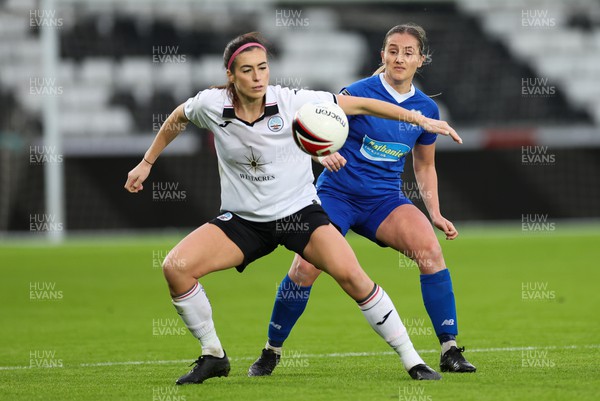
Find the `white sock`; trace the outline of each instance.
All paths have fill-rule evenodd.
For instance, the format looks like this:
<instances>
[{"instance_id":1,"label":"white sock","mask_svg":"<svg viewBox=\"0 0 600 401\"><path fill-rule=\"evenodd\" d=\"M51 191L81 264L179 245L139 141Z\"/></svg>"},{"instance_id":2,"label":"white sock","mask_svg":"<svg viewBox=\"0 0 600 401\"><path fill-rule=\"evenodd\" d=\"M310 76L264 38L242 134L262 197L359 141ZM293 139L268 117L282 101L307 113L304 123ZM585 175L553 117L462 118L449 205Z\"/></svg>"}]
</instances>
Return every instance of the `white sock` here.
<instances>
[{"instance_id":1,"label":"white sock","mask_svg":"<svg viewBox=\"0 0 600 401\"><path fill-rule=\"evenodd\" d=\"M282 347L276 347L272 346L267 340L266 346L265 344L265 349L271 350L275 352L274 353L281 356L282 354Z\"/></svg>"},{"instance_id":2,"label":"white sock","mask_svg":"<svg viewBox=\"0 0 600 401\"><path fill-rule=\"evenodd\" d=\"M198 282L194 287L184 294L177 297L173 298L172 302L187 328L200 342L202 349L202 355L211 355L220 358L224 356L224 352L216 332L212 318L212 308L202 286Z\"/></svg>"},{"instance_id":3,"label":"white sock","mask_svg":"<svg viewBox=\"0 0 600 401\"><path fill-rule=\"evenodd\" d=\"M458 348L457 344L455 340L449 340L451 341L444 342L441 346L441 355L443 355L453 346Z\"/></svg>"},{"instance_id":4,"label":"white sock","mask_svg":"<svg viewBox=\"0 0 600 401\"><path fill-rule=\"evenodd\" d=\"M371 326L399 355L405 368L407 371L416 365L425 363L420 357L414 348L406 330L390 298L381 287L375 285L373 292L362 302L358 304L365 317Z\"/></svg>"}]
</instances>

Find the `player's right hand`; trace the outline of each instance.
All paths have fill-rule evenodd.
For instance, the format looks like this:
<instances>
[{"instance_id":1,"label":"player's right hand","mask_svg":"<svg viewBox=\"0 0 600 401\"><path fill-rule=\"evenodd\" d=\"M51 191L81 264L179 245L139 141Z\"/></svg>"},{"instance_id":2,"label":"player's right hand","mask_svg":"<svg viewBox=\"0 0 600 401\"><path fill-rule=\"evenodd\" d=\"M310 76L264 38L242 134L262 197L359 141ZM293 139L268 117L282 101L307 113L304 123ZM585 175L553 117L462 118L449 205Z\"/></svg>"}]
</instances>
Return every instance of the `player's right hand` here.
<instances>
[{"instance_id":1,"label":"player's right hand","mask_svg":"<svg viewBox=\"0 0 600 401\"><path fill-rule=\"evenodd\" d=\"M131 193L137 193L143 189L143 183L146 179L150 173L151 167L147 162L141 161L137 166L128 173L127 180L124 186L125 189Z\"/></svg>"},{"instance_id":2,"label":"player's right hand","mask_svg":"<svg viewBox=\"0 0 600 401\"><path fill-rule=\"evenodd\" d=\"M320 159L321 164L328 170L332 172L336 172L346 165L346 159L337 152L333 153Z\"/></svg>"},{"instance_id":3,"label":"player's right hand","mask_svg":"<svg viewBox=\"0 0 600 401\"><path fill-rule=\"evenodd\" d=\"M432 222L439 230L443 231L446 236L446 240L453 240L458 236L458 232L452 222L440 215L432 219Z\"/></svg>"}]
</instances>

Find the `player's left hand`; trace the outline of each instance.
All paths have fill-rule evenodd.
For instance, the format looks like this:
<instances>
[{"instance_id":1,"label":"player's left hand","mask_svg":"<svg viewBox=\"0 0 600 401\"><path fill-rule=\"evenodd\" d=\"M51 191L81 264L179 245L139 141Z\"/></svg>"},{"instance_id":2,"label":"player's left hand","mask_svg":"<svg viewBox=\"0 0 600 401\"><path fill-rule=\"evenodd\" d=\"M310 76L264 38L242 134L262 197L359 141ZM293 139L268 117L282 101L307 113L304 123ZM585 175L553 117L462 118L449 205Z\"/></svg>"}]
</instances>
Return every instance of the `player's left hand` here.
<instances>
[{"instance_id":1,"label":"player's left hand","mask_svg":"<svg viewBox=\"0 0 600 401\"><path fill-rule=\"evenodd\" d=\"M445 121L432 119L427 117L423 117L423 119L419 125L428 132L429 132L441 135L450 136L453 140L459 144L463 143L462 139L452 127Z\"/></svg>"},{"instance_id":2,"label":"player's left hand","mask_svg":"<svg viewBox=\"0 0 600 401\"><path fill-rule=\"evenodd\" d=\"M446 240L453 240L458 236L458 232L454 226L453 223L448 220L442 216L432 219L432 223L433 223L435 227L442 231L446 236Z\"/></svg>"},{"instance_id":3,"label":"player's left hand","mask_svg":"<svg viewBox=\"0 0 600 401\"><path fill-rule=\"evenodd\" d=\"M320 163L331 172L335 172L339 171L343 167L344 167L346 163L346 159L337 152L332 154L324 157L320 159Z\"/></svg>"}]
</instances>

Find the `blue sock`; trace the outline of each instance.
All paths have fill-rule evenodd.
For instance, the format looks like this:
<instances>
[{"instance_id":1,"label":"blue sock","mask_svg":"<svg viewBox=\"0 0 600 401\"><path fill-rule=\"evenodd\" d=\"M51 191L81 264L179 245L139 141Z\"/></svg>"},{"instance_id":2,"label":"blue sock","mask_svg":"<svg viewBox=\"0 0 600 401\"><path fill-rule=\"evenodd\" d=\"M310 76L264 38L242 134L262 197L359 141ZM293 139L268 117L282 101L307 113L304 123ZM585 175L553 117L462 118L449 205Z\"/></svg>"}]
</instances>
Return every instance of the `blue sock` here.
<instances>
[{"instance_id":1,"label":"blue sock","mask_svg":"<svg viewBox=\"0 0 600 401\"><path fill-rule=\"evenodd\" d=\"M268 330L268 336L269 344L274 347L281 347L289 335L293 327L305 309L309 298L312 286L304 287L293 282L287 274L279 286L273 309L271 319Z\"/></svg>"},{"instance_id":2,"label":"blue sock","mask_svg":"<svg viewBox=\"0 0 600 401\"><path fill-rule=\"evenodd\" d=\"M425 306L431 320L437 336L441 343L454 339L458 333L457 326L457 318L455 302L451 278L447 268L436 273L427 275L423 274L420 277L422 295Z\"/></svg>"}]
</instances>

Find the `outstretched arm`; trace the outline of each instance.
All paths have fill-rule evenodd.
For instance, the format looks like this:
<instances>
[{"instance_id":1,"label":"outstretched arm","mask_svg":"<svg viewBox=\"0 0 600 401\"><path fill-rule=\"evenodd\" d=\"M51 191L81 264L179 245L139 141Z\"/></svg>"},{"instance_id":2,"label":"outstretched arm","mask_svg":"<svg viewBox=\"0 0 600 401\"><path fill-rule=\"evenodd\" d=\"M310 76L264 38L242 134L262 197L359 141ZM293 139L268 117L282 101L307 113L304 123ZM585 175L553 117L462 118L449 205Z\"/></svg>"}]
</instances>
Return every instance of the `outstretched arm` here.
<instances>
[{"instance_id":1,"label":"outstretched arm","mask_svg":"<svg viewBox=\"0 0 600 401\"><path fill-rule=\"evenodd\" d=\"M431 119L420 114L403 108L381 100L344 95L340 95L336 97L339 105L347 115L354 115L363 114L393 120L399 120L415 124L420 126L428 132L447 136L451 136L454 141L460 144L463 141L453 128L449 126L447 122L440 120Z\"/></svg>"},{"instance_id":2,"label":"outstretched arm","mask_svg":"<svg viewBox=\"0 0 600 401\"><path fill-rule=\"evenodd\" d=\"M424 145L416 144L413 150L413 166L417 183L421 197L423 200L432 222L435 227L444 232L446 239L451 240L457 237L458 233L453 224L441 215L439 202L437 173L435 166L435 143L430 145Z\"/></svg>"},{"instance_id":3,"label":"outstretched arm","mask_svg":"<svg viewBox=\"0 0 600 401\"><path fill-rule=\"evenodd\" d=\"M128 173L127 180L125 184L125 189L132 193L137 193L143 189L143 183L149 175L152 166L166 146L177 137L180 132L184 130L189 121L183 112L184 108L183 104L176 108L164 122L151 145L138 165Z\"/></svg>"}]
</instances>

